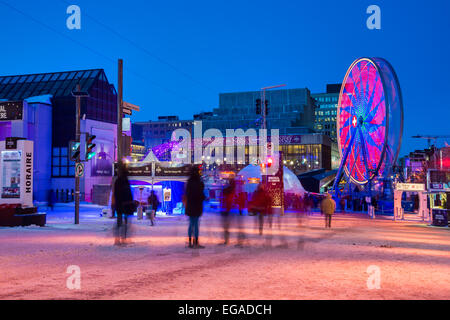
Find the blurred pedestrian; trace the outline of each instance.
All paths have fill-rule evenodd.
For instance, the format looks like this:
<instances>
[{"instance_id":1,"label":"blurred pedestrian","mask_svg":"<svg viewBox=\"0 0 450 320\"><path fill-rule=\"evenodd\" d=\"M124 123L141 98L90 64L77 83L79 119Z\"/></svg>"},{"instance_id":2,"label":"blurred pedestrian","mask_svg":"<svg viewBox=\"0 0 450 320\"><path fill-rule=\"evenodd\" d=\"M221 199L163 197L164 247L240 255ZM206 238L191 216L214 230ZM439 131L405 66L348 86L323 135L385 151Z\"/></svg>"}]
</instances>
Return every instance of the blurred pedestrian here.
<instances>
[{"instance_id":1,"label":"blurred pedestrian","mask_svg":"<svg viewBox=\"0 0 450 320\"><path fill-rule=\"evenodd\" d=\"M116 209L115 202L114 187L116 179L116 177L113 177L111 185L111 214L110 218L113 219L116 217Z\"/></svg>"},{"instance_id":2,"label":"blurred pedestrian","mask_svg":"<svg viewBox=\"0 0 450 320\"><path fill-rule=\"evenodd\" d=\"M325 198L326 199L323 199L320 205L321 212L325 215L325 228L331 228L331 220L332 216L334 213L336 208L336 204L334 200L332 199L331 194L328 193Z\"/></svg>"},{"instance_id":3,"label":"blurred pedestrian","mask_svg":"<svg viewBox=\"0 0 450 320\"><path fill-rule=\"evenodd\" d=\"M231 179L228 185L224 188L223 192L222 211L221 210L222 221L224 232L224 243L222 244L227 245L229 242L229 237L230 233L229 230L231 217L230 216L230 212L232 208L233 204L233 201L235 197L235 183L234 179Z\"/></svg>"},{"instance_id":4,"label":"blurred pedestrian","mask_svg":"<svg viewBox=\"0 0 450 320\"><path fill-rule=\"evenodd\" d=\"M193 166L191 170L190 176L188 180L186 185L185 196L186 208L185 212L189 219L188 235L189 239L189 248L203 248L205 247L199 244L199 220L203 212L203 201L205 200L204 189L204 184L201 179L198 166Z\"/></svg>"},{"instance_id":5,"label":"blurred pedestrian","mask_svg":"<svg viewBox=\"0 0 450 320\"><path fill-rule=\"evenodd\" d=\"M339 202L341 211L344 213L345 213L346 201L344 197L342 196L341 195Z\"/></svg>"},{"instance_id":6,"label":"blurred pedestrian","mask_svg":"<svg viewBox=\"0 0 450 320\"><path fill-rule=\"evenodd\" d=\"M239 214L242 215L243 215L243 211L245 207L247 198L247 193L243 192L239 192L237 199L237 201L239 209Z\"/></svg>"},{"instance_id":7,"label":"blurred pedestrian","mask_svg":"<svg viewBox=\"0 0 450 320\"><path fill-rule=\"evenodd\" d=\"M52 190L54 189L50 189L48 192L48 196L47 207L51 209L51 211L54 211L55 195L54 191Z\"/></svg>"},{"instance_id":8,"label":"blurred pedestrian","mask_svg":"<svg viewBox=\"0 0 450 320\"><path fill-rule=\"evenodd\" d=\"M264 216L268 213L269 197L269 196L265 190L263 184L259 184L256 191L254 193L252 199L252 211L256 214L258 221L259 234L261 235L263 234Z\"/></svg>"},{"instance_id":9,"label":"blurred pedestrian","mask_svg":"<svg viewBox=\"0 0 450 320\"><path fill-rule=\"evenodd\" d=\"M137 206L133 198L130 184L127 175L128 175L127 170L123 162L118 162L118 176L114 184L114 200L115 206L117 213L117 220L115 241L115 245L121 245L129 243L129 239L127 239L127 235L129 227L129 220L128 216L133 214L136 210Z\"/></svg>"},{"instance_id":10,"label":"blurred pedestrian","mask_svg":"<svg viewBox=\"0 0 450 320\"><path fill-rule=\"evenodd\" d=\"M149 219L150 219L152 227L153 225L154 227L156 212L160 204L160 202L154 191L155 190L151 190L151 194L149 196L147 200L148 204L147 213Z\"/></svg>"}]
</instances>

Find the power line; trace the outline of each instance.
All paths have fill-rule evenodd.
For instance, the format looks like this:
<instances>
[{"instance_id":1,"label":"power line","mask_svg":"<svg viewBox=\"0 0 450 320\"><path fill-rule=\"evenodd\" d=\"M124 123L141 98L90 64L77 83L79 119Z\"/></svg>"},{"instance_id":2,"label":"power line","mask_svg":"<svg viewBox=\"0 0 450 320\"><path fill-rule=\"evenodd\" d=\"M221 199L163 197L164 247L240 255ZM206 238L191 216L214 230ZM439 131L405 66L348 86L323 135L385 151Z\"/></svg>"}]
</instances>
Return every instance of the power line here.
<instances>
[{"instance_id":1,"label":"power line","mask_svg":"<svg viewBox=\"0 0 450 320\"><path fill-rule=\"evenodd\" d=\"M83 12L83 16L86 16L93 21L104 28L123 40L126 41L139 50L140 50L146 54L150 57L165 65L169 67L176 72L182 75L186 78L206 88L212 92L216 94L216 91L204 83L196 79L187 73L181 70L172 64L166 61L147 49L141 46L134 41L129 39L122 34L117 31L110 26L87 14ZM64 0L59 0L68 5L72 4Z\"/></svg>"},{"instance_id":2,"label":"power line","mask_svg":"<svg viewBox=\"0 0 450 320\"><path fill-rule=\"evenodd\" d=\"M13 6L6 1L0 0L0 3L14 11L24 16L47 29L75 43L80 46L114 64L116 64L115 60L88 46L81 42L48 25L37 19L31 15ZM189 98L180 95L176 92L170 89L165 87L160 84L133 70L134 69L127 68L128 71L136 76L141 78L147 81L153 85L158 87L170 93L183 101L187 101L194 105L194 106L198 106L198 103L193 101Z\"/></svg>"}]
</instances>

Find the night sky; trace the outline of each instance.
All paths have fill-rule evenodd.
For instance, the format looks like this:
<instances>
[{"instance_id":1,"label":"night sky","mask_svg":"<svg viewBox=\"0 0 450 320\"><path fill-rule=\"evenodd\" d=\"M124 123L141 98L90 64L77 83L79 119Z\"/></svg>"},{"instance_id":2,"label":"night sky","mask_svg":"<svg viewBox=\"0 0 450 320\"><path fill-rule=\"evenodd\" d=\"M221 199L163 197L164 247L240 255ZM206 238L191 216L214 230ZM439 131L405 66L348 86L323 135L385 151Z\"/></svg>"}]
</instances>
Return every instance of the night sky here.
<instances>
[{"instance_id":1,"label":"night sky","mask_svg":"<svg viewBox=\"0 0 450 320\"><path fill-rule=\"evenodd\" d=\"M327 83L341 82L350 64L359 56L380 56L391 62L399 77L404 99L405 125L402 155L414 149L426 147L426 141L411 139L414 134L449 134L450 106L449 102L450 84L450 0L410 1L367 1L363 0L345 1L326 0L306 1L239 1L235 0L183 1L85 1L68 2L64 0L42 1L24 1L0 0L0 27L2 31L1 70L0 75L6 75L97 68L104 68L110 81L117 84L117 58L124 58L124 100L141 106L142 111L133 115L133 120L143 121L156 119L158 115L178 115L185 120L191 118L194 113L211 110L218 105L218 93L225 92L258 90L262 87L284 83L290 88L308 87L313 93L323 92ZM81 30L69 30L66 26L66 9L71 3L81 6ZM369 30L366 26L366 7L376 3L381 9L381 30Z\"/></svg>"}]
</instances>

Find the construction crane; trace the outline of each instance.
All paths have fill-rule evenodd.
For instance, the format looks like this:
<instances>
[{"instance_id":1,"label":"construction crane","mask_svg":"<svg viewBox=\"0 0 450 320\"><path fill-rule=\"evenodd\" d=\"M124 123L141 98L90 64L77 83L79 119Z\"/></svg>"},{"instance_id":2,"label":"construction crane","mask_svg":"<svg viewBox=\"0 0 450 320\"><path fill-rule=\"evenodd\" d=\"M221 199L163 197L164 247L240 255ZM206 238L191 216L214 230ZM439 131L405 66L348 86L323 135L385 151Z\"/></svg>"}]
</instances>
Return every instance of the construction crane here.
<instances>
[{"instance_id":1,"label":"construction crane","mask_svg":"<svg viewBox=\"0 0 450 320\"><path fill-rule=\"evenodd\" d=\"M412 138L422 139L426 139L428 144L428 148L432 147L431 146L431 142L432 140L434 145L435 143L435 141L440 138L450 138L450 135L415 135L417 136L412 136Z\"/></svg>"}]
</instances>

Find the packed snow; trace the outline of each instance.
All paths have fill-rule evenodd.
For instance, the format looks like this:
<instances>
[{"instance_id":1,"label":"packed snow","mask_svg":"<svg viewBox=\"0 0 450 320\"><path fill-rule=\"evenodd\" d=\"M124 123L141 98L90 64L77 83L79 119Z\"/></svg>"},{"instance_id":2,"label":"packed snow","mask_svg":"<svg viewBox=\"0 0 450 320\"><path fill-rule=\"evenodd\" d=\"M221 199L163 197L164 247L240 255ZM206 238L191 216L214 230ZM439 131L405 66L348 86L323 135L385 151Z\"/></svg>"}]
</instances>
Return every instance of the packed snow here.
<instances>
[{"instance_id":1,"label":"packed snow","mask_svg":"<svg viewBox=\"0 0 450 320\"><path fill-rule=\"evenodd\" d=\"M100 208L84 208L79 225L73 225L70 208L49 215L47 227L0 228L0 299L306 299L450 299L450 229L431 227L421 222L396 222L383 217L372 220L361 214L336 214L333 218L331 230L325 229L323 217L318 213L303 217L301 224L294 213L287 213L279 222L276 217L271 230L266 224L261 237L255 227L256 217L233 215L232 240L228 246L219 245L222 241L221 216L207 212L201 221L200 242L206 249L191 249L186 247L187 222L184 216L158 217L156 226L151 227L148 220L132 220L132 244L114 247L112 239L114 220L100 216ZM79 266L81 289L69 289L66 282L73 275L67 272L69 266ZM243 224L247 237L243 247L236 247L239 221ZM369 266L379 268L379 289L370 286L373 273Z\"/></svg>"}]
</instances>

